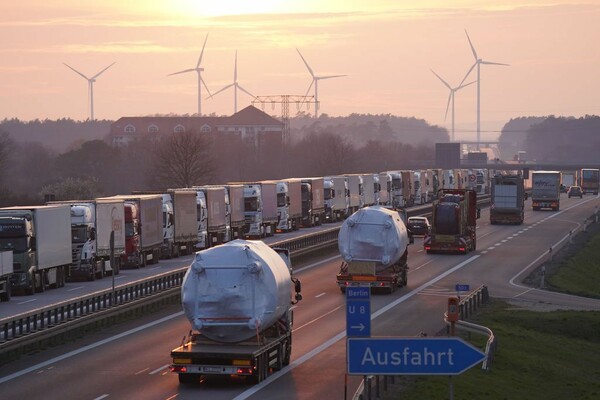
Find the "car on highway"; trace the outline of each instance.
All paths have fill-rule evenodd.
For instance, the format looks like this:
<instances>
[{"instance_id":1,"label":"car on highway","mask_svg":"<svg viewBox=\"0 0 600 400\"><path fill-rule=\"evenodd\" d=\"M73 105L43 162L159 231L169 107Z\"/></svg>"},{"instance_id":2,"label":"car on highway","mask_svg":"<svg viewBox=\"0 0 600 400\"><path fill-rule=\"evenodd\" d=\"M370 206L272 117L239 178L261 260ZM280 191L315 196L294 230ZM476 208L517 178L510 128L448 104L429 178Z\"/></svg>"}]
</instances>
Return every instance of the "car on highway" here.
<instances>
[{"instance_id":1,"label":"car on highway","mask_svg":"<svg viewBox=\"0 0 600 400\"><path fill-rule=\"evenodd\" d=\"M583 193L581 187L577 186L571 186L568 191L567 194L568 194L568 198L575 197L583 198Z\"/></svg>"},{"instance_id":2,"label":"car on highway","mask_svg":"<svg viewBox=\"0 0 600 400\"><path fill-rule=\"evenodd\" d=\"M407 223L407 229L414 235L428 235L431 231L431 226L429 222L427 217L420 217L414 216L416 217L409 217Z\"/></svg>"}]
</instances>

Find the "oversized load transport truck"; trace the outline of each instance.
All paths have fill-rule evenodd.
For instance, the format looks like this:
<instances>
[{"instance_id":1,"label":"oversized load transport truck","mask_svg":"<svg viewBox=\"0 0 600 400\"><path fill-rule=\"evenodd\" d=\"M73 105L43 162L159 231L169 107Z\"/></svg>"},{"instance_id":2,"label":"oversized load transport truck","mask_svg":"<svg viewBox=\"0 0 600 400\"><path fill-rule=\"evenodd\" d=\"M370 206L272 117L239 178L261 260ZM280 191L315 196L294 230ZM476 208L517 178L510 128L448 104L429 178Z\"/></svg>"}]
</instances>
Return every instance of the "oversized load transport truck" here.
<instances>
[{"instance_id":1,"label":"oversized load transport truck","mask_svg":"<svg viewBox=\"0 0 600 400\"><path fill-rule=\"evenodd\" d=\"M236 240L220 246L198 252L182 283L181 294L184 312L190 323L192 329L181 345L171 351L172 362L171 371L178 374L180 383L197 383L202 375L244 376L256 383L265 379L271 370L278 370L289 364L292 347L292 313L291 306L301 299L299 281L293 277L288 250L273 250L261 241ZM291 300L291 286L296 291L295 300Z\"/></svg>"},{"instance_id":2,"label":"oversized load transport truck","mask_svg":"<svg viewBox=\"0 0 600 400\"><path fill-rule=\"evenodd\" d=\"M593 195L597 195L599 191L600 181L600 169L581 169L581 187L583 194L593 193Z\"/></svg>"},{"instance_id":3,"label":"oversized load transport truck","mask_svg":"<svg viewBox=\"0 0 600 400\"><path fill-rule=\"evenodd\" d=\"M12 292L23 292L27 294L44 291L48 287L60 287L64 286L67 273L72 260L71 249L71 234L70 207L66 205L48 205L46 206L23 206L9 207L0 209L0 251L13 251L13 274L11 278Z\"/></svg>"},{"instance_id":4,"label":"oversized load transport truck","mask_svg":"<svg viewBox=\"0 0 600 400\"><path fill-rule=\"evenodd\" d=\"M469 189L443 189L438 191L437 199L433 202L432 209L432 226L430 235L424 237L424 248L428 254L436 252L459 253L466 253L476 249L476 220L481 215L477 206L477 194L475 190Z\"/></svg>"},{"instance_id":5,"label":"oversized load transport truck","mask_svg":"<svg viewBox=\"0 0 600 400\"><path fill-rule=\"evenodd\" d=\"M524 220L524 203L526 196L524 188L524 181L522 175L497 175L492 179L490 213L490 224L522 224Z\"/></svg>"},{"instance_id":6,"label":"oversized load transport truck","mask_svg":"<svg viewBox=\"0 0 600 400\"><path fill-rule=\"evenodd\" d=\"M12 291L11 284L10 280L14 270L13 267L13 251L0 251L0 301L10 301Z\"/></svg>"},{"instance_id":7,"label":"oversized load transport truck","mask_svg":"<svg viewBox=\"0 0 600 400\"><path fill-rule=\"evenodd\" d=\"M48 204L61 204L70 206L72 249L72 262L67 275L69 279L81 279L94 280L102 277L108 273L118 274L120 269L120 257L125 254L125 220L124 201L115 199L100 199L85 201L52 202ZM114 232L114 264L111 265L110 254L111 250L110 240L111 232Z\"/></svg>"},{"instance_id":8,"label":"oversized load transport truck","mask_svg":"<svg viewBox=\"0 0 600 400\"><path fill-rule=\"evenodd\" d=\"M558 211L560 207L560 194L561 172L557 171L532 171L532 206L533 210L539 210L545 208L549 208L554 211Z\"/></svg>"},{"instance_id":9,"label":"oversized load transport truck","mask_svg":"<svg viewBox=\"0 0 600 400\"><path fill-rule=\"evenodd\" d=\"M126 249L125 254L121 256L121 267L125 268L129 267L136 268L144 267L148 264L154 264L158 262L160 257L163 238L162 208L163 202L162 195L121 195L104 198L102 199L116 199L124 201L125 213L125 233Z\"/></svg>"},{"instance_id":10,"label":"oversized load transport truck","mask_svg":"<svg viewBox=\"0 0 600 400\"><path fill-rule=\"evenodd\" d=\"M412 243L412 239L409 235L402 217L401 213L381 206L373 206L360 209L343 222L338 237L338 247L343 260L340 270L336 277L337 283L343 294L348 286L363 286L383 289L391 293L399 287L406 286L408 267L407 261L408 255L408 245Z\"/></svg>"}]
</instances>

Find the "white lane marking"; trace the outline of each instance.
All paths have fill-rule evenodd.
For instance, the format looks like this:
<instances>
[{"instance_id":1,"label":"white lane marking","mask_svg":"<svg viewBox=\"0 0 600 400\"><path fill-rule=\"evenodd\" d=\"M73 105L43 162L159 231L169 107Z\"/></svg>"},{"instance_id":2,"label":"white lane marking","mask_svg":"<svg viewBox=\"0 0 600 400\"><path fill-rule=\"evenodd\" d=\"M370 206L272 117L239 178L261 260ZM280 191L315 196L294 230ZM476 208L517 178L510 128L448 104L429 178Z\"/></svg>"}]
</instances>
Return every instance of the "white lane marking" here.
<instances>
[{"instance_id":1,"label":"white lane marking","mask_svg":"<svg viewBox=\"0 0 600 400\"><path fill-rule=\"evenodd\" d=\"M108 394L104 394L94 399L95 400L101 400L110 396Z\"/></svg>"},{"instance_id":2,"label":"white lane marking","mask_svg":"<svg viewBox=\"0 0 600 400\"><path fill-rule=\"evenodd\" d=\"M309 321L303 325L300 326L292 330L292 332L295 332L309 325L338 310L343 307L341 306L339 306L322 315L310 321Z\"/></svg>"},{"instance_id":3,"label":"white lane marking","mask_svg":"<svg viewBox=\"0 0 600 400\"><path fill-rule=\"evenodd\" d=\"M496 243L495 245L496 247L501 246L502 243Z\"/></svg>"},{"instance_id":4,"label":"white lane marking","mask_svg":"<svg viewBox=\"0 0 600 400\"><path fill-rule=\"evenodd\" d=\"M169 367L169 364L165 365L164 365L156 369L149 373L149 375L152 375L157 373Z\"/></svg>"},{"instance_id":5,"label":"white lane marking","mask_svg":"<svg viewBox=\"0 0 600 400\"><path fill-rule=\"evenodd\" d=\"M1 378L0 379L0 384L4 383L19 377L64 360L84 352L133 334L178 317L184 314L182 311L176 313L154 321L144 325L116 335L70 352L43 362Z\"/></svg>"},{"instance_id":6,"label":"white lane marking","mask_svg":"<svg viewBox=\"0 0 600 400\"><path fill-rule=\"evenodd\" d=\"M324 292L320 294L315 296L315 298L318 298L326 294L325 292Z\"/></svg>"},{"instance_id":7,"label":"white lane marking","mask_svg":"<svg viewBox=\"0 0 600 400\"><path fill-rule=\"evenodd\" d=\"M481 251L481 254L487 254L488 252L488 250L483 250L485 251Z\"/></svg>"},{"instance_id":8,"label":"white lane marking","mask_svg":"<svg viewBox=\"0 0 600 400\"><path fill-rule=\"evenodd\" d=\"M84 286L79 286L81 287L70 288L72 289L67 289L67 291L72 291L79 290L84 288Z\"/></svg>"},{"instance_id":9,"label":"white lane marking","mask_svg":"<svg viewBox=\"0 0 600 400\"><path fill-rule=\"evenodd\" d=\"M134 374L134 375L138 375L148 370L149 370L149 368L145 368L145 369L139 371Z\"/></svg>"},{"instance_id":10,"label":"white lane marking","mask_svg":"<svg viewBox=\"0 0 600 400\"><path fill-rule=\"evenodd\" d=\"M487 250L489 250L487 251L495 249L495 246L491 246L490 248L489 246Z\"/></svg>"},{"instance_id":11,"label":"white lane marking","mask_svg":"<svg viewBox=\"0 0 600 400\"><path fill-rule=\"evenodd\" d=\"M244 400L255 394L268 385L322 352L335 344L346 336L346 330L339 333L322 344L299 358L286 367L282 368L280 373L272 375L260 383L236 396L233 400ZM480 255L475 255L441 274L385 306L371 315L372 320L383 314L399 304L407 300L417 294L424 289L436 283L456 271L480 257Z\"/></svg>"},{"instance_id":12,"label":"white lane marking","mask_svg":"<svg viewBox=\"0 0 600 400\"><path fill-rule=\"evenodd\" d=\"M521 230L517 233L520 234L521 234L525 231L523 230Z\"/></svg>"},{"instance_id":13,"label":"white lane marking","mask_svg":"<svg viewBox=\"0 0 600 400\"><path fill-rule=\"evenodd\" d=\"M508 241L505 239L500 241L502 242L500 243L505 243Z\"/></svg>"},{"instance_id":14,"label":"white lane marking","mask_svg":"<svg viewBox=\"0 0 600 400\"><path fill-rule=\"evenodd\" d=\"M411 273L418 270L423 267L429 264L435 260L433 259L426 262L427 263L422 264L419 266L414 268L410 268L408 273L410 274Z\"/></svg>"},{"instance_id":15,"label":"white lane marking","mask_svg":"<svg viewBox=\"0 0 600 400\"><path fill-rule=\"evenodd\" d=\"M330 257L326 259L320 261L313 264L308 265L304 267L297 269L294 270L294 273L298 273L318 266L325 263L332 261L336 259L341 258L342 257L338 255L336 256Z\"/></svg>"},{"instance_id":16,"label":"white lane marking","mask_svg":"<svg viewBox=\"0 0 600 400\"><path fill-rule=\"evenodd\" d=\"M37 301L37 299L29 299L31 300L27 300L22 302L16 303L19 305L25 304L28 303L35 301Z\"/></svg>"},{"instance_id":17,"label":"white lane marking","mask_svg":"<svg viewBox=\"0 0 600 400\"><path fill-rule=\"evenodd\" d=\"M174 395L166 399L167 400L171 400L177 397L179 395L177 394Z\"/></svg>"},{"instance_id":18,"label":"white lane marking","mask_svg":"<svg viewBox=\"0 0 600 400\"><path fill-rule=\"evenodd\" d=\"M421 249L417 251L419 253L424 251L425 250Z\"/></svg>"}]
</instances>

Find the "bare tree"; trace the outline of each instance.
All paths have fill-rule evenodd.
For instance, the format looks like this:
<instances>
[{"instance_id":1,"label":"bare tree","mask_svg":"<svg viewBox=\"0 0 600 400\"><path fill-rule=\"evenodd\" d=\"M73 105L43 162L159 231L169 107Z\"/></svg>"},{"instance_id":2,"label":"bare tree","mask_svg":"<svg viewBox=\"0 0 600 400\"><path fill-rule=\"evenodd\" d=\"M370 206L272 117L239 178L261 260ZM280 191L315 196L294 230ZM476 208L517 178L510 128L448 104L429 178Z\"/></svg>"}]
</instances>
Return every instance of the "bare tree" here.
<instances>
[{"instance_id":1,"label":"bare tree","mask_svg":"<svg viewBox=\"0 0 600 400\"><path fill-rule=\"evenodd\" d=\"M38 197L43 198L47 195L53 195L56 200L93 199L99 195L98 184L97 186L98 181L95 177L81 178L68 177L60 181L43 187Z\"/></svg>"},{"instance_id":2,"label":"bare tree","mask_svg":"<svg viewBox=\"0 0 600 400\"><path fill-rule=\"evenodd\" d=\"M156 185L161 189L183 187L188 187L208 183L214 174L215 170L214 161L212 157L211 144L210 138L205 135L195 132L185 132L181 133L174 133L158 142L155 151L154 176Z\"/></svg>"}]
</instances>

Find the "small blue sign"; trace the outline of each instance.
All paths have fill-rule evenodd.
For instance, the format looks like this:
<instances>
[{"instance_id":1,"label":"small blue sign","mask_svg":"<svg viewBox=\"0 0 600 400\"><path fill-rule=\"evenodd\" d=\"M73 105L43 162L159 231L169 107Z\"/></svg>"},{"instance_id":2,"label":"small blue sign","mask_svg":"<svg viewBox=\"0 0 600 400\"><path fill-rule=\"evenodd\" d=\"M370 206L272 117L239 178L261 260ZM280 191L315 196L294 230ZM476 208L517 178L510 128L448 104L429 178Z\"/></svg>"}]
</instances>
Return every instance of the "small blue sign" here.
<instances>
[{"instance_id":1,"label":"small blue sign","mask_svg":"<svg viewBox=\"0 0 600 400\"><path fill-rule=\"evenodd\" d=\"M347 325L346 333L347 337L369 337L371 334L371 321L370 298L370 287L346 287L346 321Z\"/></svg>"},{"instance_id":2,"label":"small blue sign","mask_svg":"<svg viewBox=\"0 0 600 400\"><path fill-rule=\"evenodd\" d=\"M456 284L455 289L458 292L466 292L470 291L470 286L467 284Z\"/></svg>"},{"instance_id":3,"label":"small blue sign","mask_svg":"<svg viewBox=\"0 0 600 400\"><path fill-rule=\"evenodd\" d=\"M348 338L347 345L348 374L354 375L458 375L486 359L485 353L458 337L449 337L447 338Z\"/></svg>"}]
</instances>

